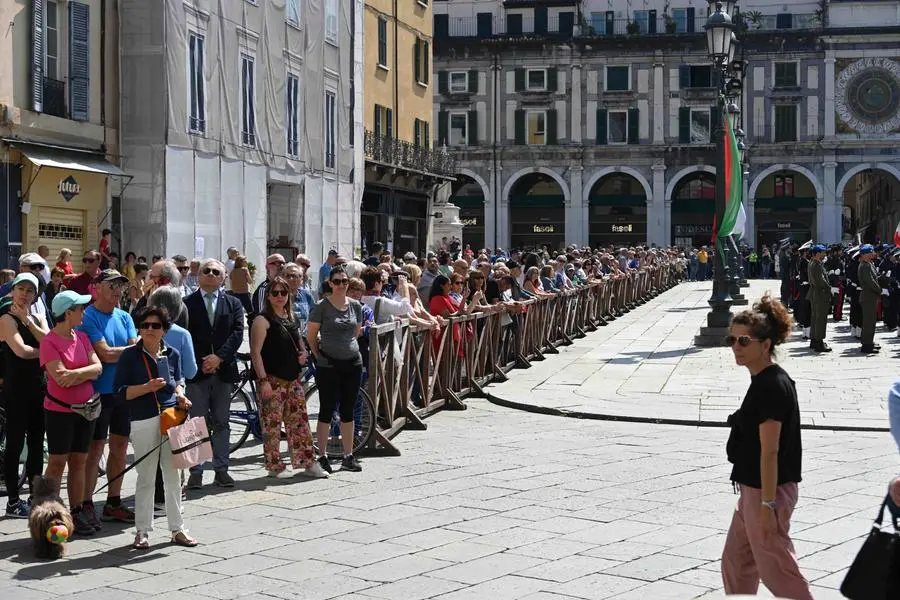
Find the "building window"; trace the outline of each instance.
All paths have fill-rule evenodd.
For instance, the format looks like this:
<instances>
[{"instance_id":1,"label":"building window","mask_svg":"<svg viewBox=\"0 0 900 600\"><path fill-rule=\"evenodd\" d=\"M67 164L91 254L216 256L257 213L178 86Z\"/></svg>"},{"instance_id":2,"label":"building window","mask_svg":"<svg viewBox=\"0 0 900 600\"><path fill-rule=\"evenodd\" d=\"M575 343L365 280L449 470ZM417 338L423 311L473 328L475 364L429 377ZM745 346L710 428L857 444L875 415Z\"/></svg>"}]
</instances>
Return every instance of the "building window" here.
<instances>
[{"instance_id":1,"label":"building window","mask_svg":"<svg viewBox=\"0 0 900 600\"><path fill-rule=\"evenodd\" d=\"M242 119L241 136L241 140L244 145L251 146L255 146L255 102L254 93L255 89L254 80L255 77L254 72L255 63L253 58L242 53L241 60Z\"/></svg>"},{"instance_id":2,"label":"building window","mask_svg":"<svg viewBox=\"0 0 900 600\"><path fill-rule=\"evenodd\" d=\"M711 132L710 111L707 109L691 109L691 121L690 130L691 134L690 143L709 143L711 139Z\"/></svg>"},{"instance_id":3,"label":"building window","mask_svg":"<svg viewBox=\"0 0 900 600\"><path fill-rule=\"evenodd\" d=\"M712 70L711 66L705 65L681 65L679 73L679 84L682 89L691 88L708 88L712 87Z\"/></svg>"},{"instance_id":4,"label":"building window","mask_svg":"<svg viewBox=\"0 0 900 600\"><path fill-rule=\"evenodd\" d=\"M608 144L627 144L628 119L628 115L627 111L608 111Z\"/></svg>"},{"instance_id":5,"label":"building window","mask_svg":"<svg viewBox=\"0 0 900 600\"><path fill-rule=\"evenodd\" d=\"M630 87L630 68L627 66L608 66L606 69L606 91L629 91Z\"/></svg>"},{"instance_id":6,"label":"building window","mask_svg":"<svg viewBox=\"0 0 900 600\"><path fill-rule=\"evenodd\" d=\"M649 11L645 10L634 10L633 13L633 20L632 22L637 24L639 33L646 34L649 30Z\"/></svg>"},{"instance_id":7,"label":"building window","mask_svg":"<svg viewBox=\"0 0 900 600\"><path fill-rule=\"evenodd\" d=\"M414 140L415 146L427 148L430 146L430 124L426 121L418 119L415 119L414 124Z\"/></svg>"},{"instance_id":8,"label":"building window","mask_svg":"<svg viewBox=\"0 0 900 600\"><path fill-rule=\"evenodd\" d=\"M338 0L326 0L325 36L326 41L334 45L338 45Z\"/></svg>"},{"instance_id":9,"label":"building window","mask_svg":"<svg viewBox=\"0 0 900 600\"><path fill-rule=\"evenodd\" d=\"M384 18L380 17L378 19L378 65L387 69L388 63L388 43L387 22Z\"/></svg>"},{"instance_id":10,"label":"building window","mask_svg":"<svg viewBox=\"0 0 900 600\"><path fill-rule=\"evenodd\" d=\"M288 75L286 88L287 92L286 99L287 131L287 155L295 157L299 155L299 107L298 103L299 97L299 80L297 76L293 75Z\"/></svg>"},{"instance_id":11,"label":"building window","mask_svg":"<svg viewBox=\"0 0 900 600\"><path fill-rule=\"evenodd\" d=\"M547 73L546 69L527 69L526 74L526 91L545 91L547 88Z\"/></svg>"},{"instance_id":12,"label":"building window","mask_svg":"<svg viewBox=\"0 0 900 600\"><path fill-rule=\"evenodd\" d=\"M468 92L468 72L464 71L451 71L448 76L448 85L450 93L463 93Z\"/></svg>"},{"instance_id":13,"label":"building window","mask_svg":"<svg viewBox=\"0 0 900 600\"><path fill-rule=\"evenodd\" d=\"M44 76L53 79L59 79L58 74L58 13L57 2L53 1L48 1L46 5L46 22L45 33L46 37L45 46Z\"/></svg>"},{"instance_id":14,"label":"building window","mask_svg":"<svg viewBox=\"0 0 900 600\"><path fill-rule=\"evenodd\" d=\"M775 131L775 142L797 142L797 105L780 105L775 107L774 129Z\"/></svg>"},{"instance_id":15,"label":"building window","mask_svg":"<svg viewBox=\"0 0 900 600\"><path fill-rule=\"evenodd\" d=\"M189 80L190 102L189 131L195 133L205 133L205 80L204 73L205 57L204 38L192 31L189 35Z\"/></svg>"},{"instance_id":16,"label":"building window","mask_svg":"<svg viewBox=\"0 0 900 600\"><path fill-rule=\"evenodd\" d=\"M286 0L286 21L291 24L299 27L300 23L300 0Z\"/></svg>"},{"instance_id":17,"label":"building window","mask_svg":"<svg viewBox=\"0 0 900 600\"><path fill-rule=\"evenodd\" d=\"M467 145L468 135L468 116L467 112L451 112L449 116L449 146L463 146Z\"/></svg>"},{"instance_id":18,"label":"building window","mask_svg":"<svg viewBox=\"0 0 900 600\"><path fill-rule=\"evenodd\" d=\"M337 133L336 110L336 94L331 91L326 91L325 96L324 118L325 132L325 168L333 170L336 164L336 143Z\"/></svg>"},{"instance_id":19,"label":"building window","mask_svg":"<svg viewBox=\"0 0 900 600\"><path fill-rule=\"evenodd\" d=\"M785 175L776 175L774 183L774 196L779 197L794 198L793 176Z\"/></svg>"},{"instance_id":20,"label":"building window","mask_svg":"<svg viewBox=\"0 0 900 600\"><path fill-rule=\"evenodd\" d=\"M546 111L528 111L526 123L527 127L527 144L532 145L546 145L546 127L547 115Z\"/></svg>"},{"instance_id":21,"label":"building window","mask_svg":"<svg viewBox=\"0 0 900 600\"><path fill-rule=\"evenodd\" d=\"M797 62L777 62L775 65L775 87L798 87L797 66Z\"/></svg>"},{"instance_id":22,"label":"building window","mask_svg":"<svg viewBox=\"0 0 900 600\"><path fill-rule=\"evenodd\" d=\"M417 37L414 46L414 55L415 63L414 67L415 73L415 81L420 84L425 85L429 83L430 70L429 59L430 55L429 44L428 42Z\"/></svg>"},{"instance_id":23,"label":"building window","mask_svg":"<svg viewBox=\"0 0 900 600\"><path fill-rule=\"evenodd\" d=\"M393 137L393 118L392 109L376 104L374 118L375 136L391 138Z\"/></svg>"}]
</instances>

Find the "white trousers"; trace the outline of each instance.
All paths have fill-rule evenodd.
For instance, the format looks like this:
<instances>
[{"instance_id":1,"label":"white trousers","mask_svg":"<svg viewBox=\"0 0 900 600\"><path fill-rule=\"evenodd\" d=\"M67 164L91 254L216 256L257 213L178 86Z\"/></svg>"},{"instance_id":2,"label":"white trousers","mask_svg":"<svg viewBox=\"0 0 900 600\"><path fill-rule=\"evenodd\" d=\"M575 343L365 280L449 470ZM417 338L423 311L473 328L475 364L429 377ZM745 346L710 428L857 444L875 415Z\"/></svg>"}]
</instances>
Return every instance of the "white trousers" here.
<instances>
[{"instance_id":1,"label":"white trousers","mask_svg":"<svg viewBox=\"0 0 900 600\"><path fill-rule=\"evenodd\" d=\"M181 511L181 489L179 472L172 464L171 447L167 439L162 445L136 467L137 477L135 496L135 525L138 533L146 533L152 531L154 512L154 500L157 463L160 467L165 491L165 504L168 528L174 534L184 529ZM131 422L131 440L136 461L162 442L160 430L160 420L158 416L152 418Z\"/></svg>"}]
</instances>

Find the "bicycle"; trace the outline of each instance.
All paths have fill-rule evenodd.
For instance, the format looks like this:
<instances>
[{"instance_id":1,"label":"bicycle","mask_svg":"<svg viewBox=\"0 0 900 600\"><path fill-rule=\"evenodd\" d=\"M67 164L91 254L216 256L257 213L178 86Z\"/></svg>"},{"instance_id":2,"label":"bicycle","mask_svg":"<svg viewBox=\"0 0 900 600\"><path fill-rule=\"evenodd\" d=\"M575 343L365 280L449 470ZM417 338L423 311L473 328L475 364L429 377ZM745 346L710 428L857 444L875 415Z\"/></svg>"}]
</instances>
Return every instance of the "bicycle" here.
<instances>
[{"instance_id":1,"label":"bicycle","mask_svg":"<svg viewBox=\"0 0 900 600\"><path fill-rule=\"evenodd\" d=\"M229 446L232 453L244 445L251 433L256 441L262 441L263 437L262 427L257 400L256 384L249 353L239 353L236 358L244 365L239 380L231 396L229 419L231 433ZM369 441L374 432L376 423L376 411L374 403L364 389L367 377L365 373L358 393L354 413L354 438L353 450L354 454L363 448ZM319 451L315 437L315 425L318 421L319 407L317 386L315 380L315 364L311 359L301 374L307 409L315 450ZM341 458L343 454L339 412L336 407L332 417L326 454L329 458ZM286 436L282 431L282 440Z\"/></svg>"}]
</instances>

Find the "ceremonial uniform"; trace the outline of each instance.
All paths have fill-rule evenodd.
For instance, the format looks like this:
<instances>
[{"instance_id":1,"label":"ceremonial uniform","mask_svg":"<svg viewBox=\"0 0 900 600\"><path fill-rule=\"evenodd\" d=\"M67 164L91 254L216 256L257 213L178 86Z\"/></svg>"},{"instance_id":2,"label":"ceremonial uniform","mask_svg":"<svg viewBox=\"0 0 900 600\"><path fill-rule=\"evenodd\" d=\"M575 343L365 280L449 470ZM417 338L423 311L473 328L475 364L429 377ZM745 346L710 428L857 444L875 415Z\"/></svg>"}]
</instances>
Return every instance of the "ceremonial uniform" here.
<instances>
[{"instance_id":1,"label":"ceremonial uniform","mask_svg":"<svg viewBox=\"0 0 900 600\"><path fill-rule=\"evenodd\" d=\"M834 251L825 261L824 266L833 299L832 304L832 315L835 321L841 321L844 301L843 262L839 254Z\"/></svg>"},{"instance_id":2,"label":"ceremonial uniform","mask_svg":"<svg viewBox=\"0 0 900 600\"><path fill-rule=\"evenodd\" d=\"M869 261L860 260L858 271L858 276L860 288L861 326L861 351L868 353L877 351L874 341L876 306L881 294L881 287L878 282L874 265ZM863 246L860 250L861 255L872 251L871 246Z\"/></svg>"},{"instance_id":3,"label":"ceremonial uniform","mask_svg":"<svg viewBox=\"0 0 900 600\"><path fill-rule=\"evenodd\" d=\"M900 261L900 249L895 249L892 254L892 258L888 275L890 314L890 321L887 316L884 321L890 330L893 331L900 325Z\"/></svg>"},{"instance_id":4,"label":"ceremonial uniform","mask_svg":"<svg viewBox=\"0 0 900 600\"><path fill-rule=\"evenodd\" d=\"M831 351L824 341L826 335L827 317L832 301L831 287L827 278L824 266L820 258L825 251L825 246L818 245L813 248L814 256L808 263L808 286L807 301L810 307L810 347L817 351Z\"/></svg>"},{"instance_id":5,"label":"ceremonial uniform","mask_svg":"<svg viewBox=\"0 0 900 600\"><path fill-rule=\"evenodd\" d=\"M810 338L810 302L808 299L808 295L810 287L809 276L809 260L804 254L799 260L797 270L798 293L796 295L796 299L794 311L794 316L797 323L803 328L803 338Z\"/></svg>"},{"instance_id":6,"label":"ceremonial uniform","mask_svg":"<svg viewBox=\"0 0 900 600\"><path fill-rule=\"evenodd\" d=\"M860 334L861 310L859 302L860 287L859 283L858 272L859 262L858 257L854 252L849 259L846 268L846 279L847 291L850 303L849 322L851 329L851 334L855 337L859 338Z\"/></svg>"}]
</instances>

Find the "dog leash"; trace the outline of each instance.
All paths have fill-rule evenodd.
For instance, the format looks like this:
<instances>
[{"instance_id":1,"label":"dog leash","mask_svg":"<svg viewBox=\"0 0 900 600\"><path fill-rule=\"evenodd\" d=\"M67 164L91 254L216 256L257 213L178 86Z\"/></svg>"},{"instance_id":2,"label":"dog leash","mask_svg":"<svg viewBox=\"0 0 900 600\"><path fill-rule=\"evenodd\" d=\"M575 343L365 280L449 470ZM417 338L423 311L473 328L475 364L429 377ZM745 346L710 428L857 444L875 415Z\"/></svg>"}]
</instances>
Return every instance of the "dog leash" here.
<instances>
[{"instance_id":1,"label":"dog leash","mask_svg":"<svg viewBox=\"0 0 900 600\"><path fill-rule=\"evenodd\" d=\"M166 435L159 444L148 452L136 460L117 475L109 480L101 487L93 492L95 495L106 488L114 482L123 477L125 474L133 469L151 455L161 448L162 445L168 442L169 438Z\"/></svg>"}]
</instances>

